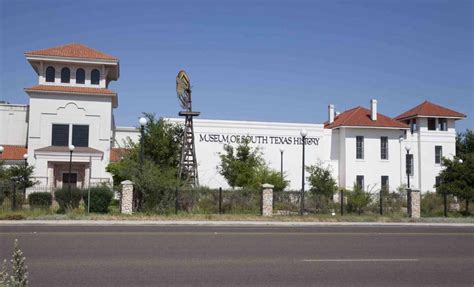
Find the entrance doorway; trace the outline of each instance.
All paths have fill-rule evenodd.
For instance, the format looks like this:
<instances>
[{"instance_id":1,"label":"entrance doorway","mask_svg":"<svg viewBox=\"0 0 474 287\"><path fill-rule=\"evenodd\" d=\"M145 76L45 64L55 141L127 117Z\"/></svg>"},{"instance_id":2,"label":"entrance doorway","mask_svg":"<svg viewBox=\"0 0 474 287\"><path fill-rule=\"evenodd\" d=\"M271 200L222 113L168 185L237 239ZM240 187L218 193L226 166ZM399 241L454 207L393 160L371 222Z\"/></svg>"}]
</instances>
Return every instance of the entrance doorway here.
<instances>
[{"instance_id":1,"label":"entrance doorway","mask_svg":"<svg viewBox=\"0 0 474 287\"><path fill-rule=\"evenodd\" d=\"M77 186L77 180L78 174L76 173L71 173L71 174L65 172L65 173L62 174L62 179L63 187L67 187L69 184L70 183L71 185L71 187L76 188ZM69 181L70 178L70 182ZM69 176L70 174L70 177Z\"/></svg>"}]
</instances>

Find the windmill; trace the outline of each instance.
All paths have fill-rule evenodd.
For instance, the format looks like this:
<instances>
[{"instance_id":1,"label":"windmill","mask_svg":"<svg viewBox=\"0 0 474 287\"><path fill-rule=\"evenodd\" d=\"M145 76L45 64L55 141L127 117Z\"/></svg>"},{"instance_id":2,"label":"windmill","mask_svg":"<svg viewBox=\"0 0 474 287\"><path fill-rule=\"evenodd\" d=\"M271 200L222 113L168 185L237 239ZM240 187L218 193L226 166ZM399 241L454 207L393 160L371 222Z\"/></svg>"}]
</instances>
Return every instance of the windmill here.
<instances>
[{"instance_id":1,"label":"windmill","mask_svg":"<svg viewBox=\"0 0 474 287\"><path fill-rule=\"evenodd\" d=\"M184 70L180 70L176 78L176 91L181 107L183 110L179 112L179 116L185 117L185 121L183 139L179 171L179 179L183 180L186 185L195 187L199 185L197 165L195 146L194 138L193 119L194 116L198 117L201 113L192 111L192 103L190 79Z\"/></svg>"}]
</instances>

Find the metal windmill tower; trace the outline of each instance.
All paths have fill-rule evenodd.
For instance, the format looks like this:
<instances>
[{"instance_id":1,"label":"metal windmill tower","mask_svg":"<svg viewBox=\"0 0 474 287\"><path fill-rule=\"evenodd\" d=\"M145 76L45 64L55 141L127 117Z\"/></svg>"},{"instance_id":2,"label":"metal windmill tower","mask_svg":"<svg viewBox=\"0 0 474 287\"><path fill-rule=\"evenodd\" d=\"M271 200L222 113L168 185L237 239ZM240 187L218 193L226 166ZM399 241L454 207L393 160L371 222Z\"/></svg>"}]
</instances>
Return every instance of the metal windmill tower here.
<instances>
[{"instance_id":1,"label":"metal windmill tower","mask_svg":"<svg viewBox=\"0 0 474 287\"><path fill-rule=\"evenodd\" d=\"M176 78L176 90L179 101L183 110L179 112L179 116L185 117L185 122L181 155L179 170L179 179L183 180L186 185L195 187L199 185L197 164L194 135L193 124L193 117L200 115L200 112L196 112L192 111L192 103L190 79L184 70L180 70Z\"/></svg>"}]
</instances>

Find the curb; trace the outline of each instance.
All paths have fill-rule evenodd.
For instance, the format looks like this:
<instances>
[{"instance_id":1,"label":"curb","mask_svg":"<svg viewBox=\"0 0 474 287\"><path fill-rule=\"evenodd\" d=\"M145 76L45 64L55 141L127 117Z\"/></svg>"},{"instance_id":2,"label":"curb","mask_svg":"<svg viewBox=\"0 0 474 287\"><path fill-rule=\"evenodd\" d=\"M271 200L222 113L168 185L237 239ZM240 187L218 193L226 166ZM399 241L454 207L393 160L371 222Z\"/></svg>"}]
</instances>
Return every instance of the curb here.
<instances>
[{"instance_id":1,"label":"curb","mask_svg":"<svg viewBox=\"0 0 474 287\"><path fill-rule=\"evenodd\" d=\"M137 221L113 221L99 220L95 221L87 220L1 220L0 227L3 226L220 226L224 227L226 226L271 227L338 227L342 226L363 227L470 227L474 228L474 223L435 223L413 222L352 222L290 222L268 221Z\"/></svg>"}]
</instances>

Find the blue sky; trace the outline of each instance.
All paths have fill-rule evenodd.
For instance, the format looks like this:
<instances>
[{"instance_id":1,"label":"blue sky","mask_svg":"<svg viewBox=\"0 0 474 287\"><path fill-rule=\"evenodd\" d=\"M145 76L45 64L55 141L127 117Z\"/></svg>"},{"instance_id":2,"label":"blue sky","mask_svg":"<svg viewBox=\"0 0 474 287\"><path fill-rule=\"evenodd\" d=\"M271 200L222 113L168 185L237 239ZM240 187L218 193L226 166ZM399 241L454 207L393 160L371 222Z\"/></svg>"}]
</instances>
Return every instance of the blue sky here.
<instances>
[{"instance_id":1,"label":"blue sky","mask_svg":"<svg viewBox=\"0 0 474 287\"><path fill-rule=\"evenodd\" d=\"M175 76L180 69L185 69L191 77L193 88L194 109L202 112L202 118L317 123L327 120L327 104L334 103L338 112L360 105L368 107L370 98L377 98L380 112L392 117L426 100L446 106L469 115L468 119L457 122L460 129L473 128L473 71L473 1L454 1L227 1L26 1L0 0L0 99L15 103L27 103L27 97L22 88L36 84L36 74L24 58L23 52L74 42L78 42L118 57L121 65L121 77L109 87L119 93L119 107L115 112L117 125L136 125L141 112L154 112L159 116L176 116L179 108L175 92Z\"/></svg>"}]
</instances>

